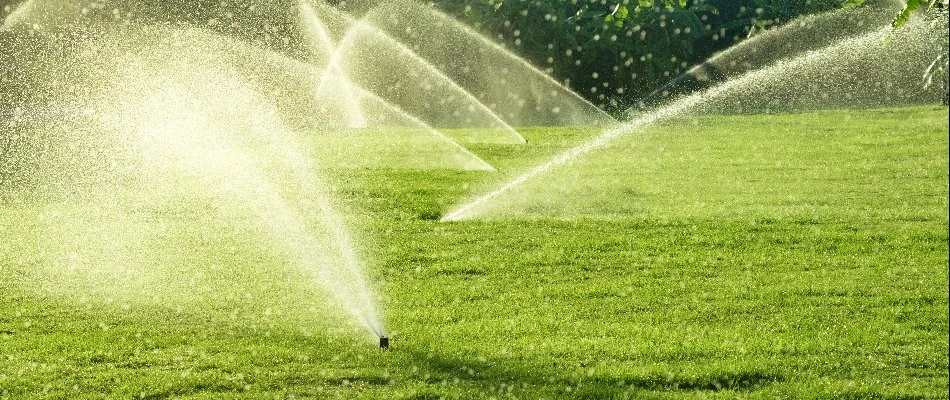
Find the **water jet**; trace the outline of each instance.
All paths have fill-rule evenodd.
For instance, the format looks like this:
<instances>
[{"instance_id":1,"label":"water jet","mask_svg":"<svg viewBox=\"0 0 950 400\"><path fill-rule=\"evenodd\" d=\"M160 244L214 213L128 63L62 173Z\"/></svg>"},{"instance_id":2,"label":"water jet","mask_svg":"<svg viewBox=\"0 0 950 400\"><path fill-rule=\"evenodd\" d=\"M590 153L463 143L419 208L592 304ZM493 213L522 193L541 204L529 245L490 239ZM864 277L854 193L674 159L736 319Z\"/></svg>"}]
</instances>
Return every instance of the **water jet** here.
<instances>
[{"instance_id":1,"label":"water jet","mask_svg":"<svg viewBox=\"0 0 950 400\"><path fill-rule=\"evenodd\" d=\"M332 307L349 314L372 334L383 330L373 293L363 276L361 259L322 169L315 165L299 135L281 121L277 107L248 79L247 68L233 68L240 54L254 53L249 47L200 30L137 25L104 29L93 38L72 43L37 35L3 48L2 72L23 87L0 87L0 99L7 99L2 91L15 90L17 103L27 110L74 109L73 114L27 118L25 124L1 124L0 134L18 139L10 153L6 152L0 175L14 175L10 182L23 182L24 190L60 199L83 212L68 215L38 231L37 236L50 239L42 250L52 265L75 265L76 273L58 277L63 295L111 290L130 296L145 288L170 286L165 269L181 265L154 268L147 244L163 243L146 222L137 219L136 214L162 204L181 202L181 198L200 198L212 204L209 213L223 224L238 224L261 233L258 240L268 246L272 255L298 267ZM88 276L118 276L122 287L74 284ZM44 68L43 58L53 53L66 60L53 68ZM119 201L103 193L136 193ZM89 213L111 222L92 224ZM183 289L175 298L188 297ZM151 302L148 296L137 301ZM30 151L46 148L54 151Z\"/></svg>"},{"instance_id":2,"label":"water jet","mask_svg":"<svg viewBox=\"0 0 950 400\"><path fill-rule=\"evenodd\" d=\"M798 56L726 81L707 90L684 97L633 120L618 128L606 131L585 143L569 149L504 183L497 188L459 205L440 220L447 222L476 217L489 217L501 215L523 215L530 209L542 209L547 217L570 217L578 214L576 204L565 209L564 194L560 196L551 195L551 188L563 186L540 178L559 179L553 172L572 162L643 128L679 116L687 115L791 112L823 109L884 107L898 105L931 104L940 102L942 98L941 87L923 88L919 76L905 71L924 71L931 62L935 49L946 48L936 33L947 26L931 26L925 23L915 23L906 27L889 40L893 29L888 25L880 26L866 34L840 40L819 50L807 52ZM576 192L578 196L583 197L584 192Z\"/></svg>"},{"instance_id":3,"label":"water jet","mask_svg":"<svg viewBox=\"0 0 950 400\"><path fill-rule=\"evenodd\" d=\"M842 40L867 34L890 22L903 6L899 1L882 0L869 2L860 8L841 9L799 17L779 26L757 34L710 57L648 94L626 112L629 117L645 110L653 109L679 97L708 88L751 71L769 66L781 60L791 58L832 45Z\"/></svg>"},{"instance_id":4,"label":"water jet","mask_svg":"<svg viewBox=\"0 0 950 400\"><path fill-rule=\"evenodd\" d=\"M618 123L615 119L599 108L521 57L434 7L415 1L396 0L373 2L363 18L408 46L485 104L506 122L514 127L533 126L610 126ZM427 29L419 29L420 26L437 27L441 32L439 40L433 40Z\"/></svg>"},{"instance_id":5,"label":"water jet","mask_svg":"<svg viewBox=\"0 0 950 400\"><path fill-rule=\"evenodd\" d=\"M428 124L437 128L469 127L482 128L490 142L524 144L524 138L495 112L426 59L402 42L376 26L366 19L356 19L327 5L310 2L308 7L300 7L304 20L317 21L325 19L336 20L339 32L328 32L330 24L322 24L326 35L334 34L338 36L333 52L327 54L329 67L340 71L349 81L373 93ZM323 89L322 83L318 91Z\"/></svg>"}]
</instances>

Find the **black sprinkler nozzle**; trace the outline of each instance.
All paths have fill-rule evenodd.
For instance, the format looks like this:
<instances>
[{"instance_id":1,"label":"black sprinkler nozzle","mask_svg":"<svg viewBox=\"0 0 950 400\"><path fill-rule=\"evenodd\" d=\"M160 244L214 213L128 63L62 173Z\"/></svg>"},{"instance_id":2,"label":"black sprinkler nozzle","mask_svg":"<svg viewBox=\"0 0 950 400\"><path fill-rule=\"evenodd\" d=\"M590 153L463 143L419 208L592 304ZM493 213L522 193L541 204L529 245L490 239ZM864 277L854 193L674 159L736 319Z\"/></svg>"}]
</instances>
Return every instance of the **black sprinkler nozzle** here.
<instances>
[{"instance_id":1,"label":"black sprinkler nozzle","mask_svg":"<svg viewBox=\"0 0 950 400\"><path fill-rule=\"evenodd\" d=\"M379 340L379 345L381 349L388 349L389 345L389 338L386 336L381 336Z\"/></svg>"}]
</instances>

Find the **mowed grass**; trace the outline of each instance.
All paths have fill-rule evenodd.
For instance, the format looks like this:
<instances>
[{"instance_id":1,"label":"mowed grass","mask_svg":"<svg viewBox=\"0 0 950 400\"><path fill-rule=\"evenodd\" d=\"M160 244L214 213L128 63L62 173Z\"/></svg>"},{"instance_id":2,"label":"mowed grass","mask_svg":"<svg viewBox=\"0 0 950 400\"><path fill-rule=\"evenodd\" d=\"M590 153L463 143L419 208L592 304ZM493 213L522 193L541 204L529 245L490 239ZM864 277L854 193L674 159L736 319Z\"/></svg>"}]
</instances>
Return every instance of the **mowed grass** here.
<instances>
[{"instance_id":1,"label":"mowed grass","mask_svg":"<svg viewBox=\"0 0 950 400\"><path fill-rule=\"evenodd\" d=\"M545 180L578 187L544 193L541 179L499 218L443 223L437 219L458 203L600 132L581 129L525 129L529 146L471 145L498 173L365 168L331 170L342 206L348 211L392 338L392 349L381 352L364 333L333 328L340 318L292 305L307 293L306 281L271 253L254 230L238 231L174 205L143 213L142 220L161 218L177 229L153 246L176 255L153 266L159 271L181 264L190 273L208 266L216 272L191 279L166 272L150 280L161 299L76 285L76 294L45 290L34 270L55 269L38 253L43 241L28 237L46 205L7 205L0 219L0 398L136 397L153 398L775 398L948 398L948 145L947 108L830 112L790 115L685 118L638 132Z\"/></svg>"}]
</instances>

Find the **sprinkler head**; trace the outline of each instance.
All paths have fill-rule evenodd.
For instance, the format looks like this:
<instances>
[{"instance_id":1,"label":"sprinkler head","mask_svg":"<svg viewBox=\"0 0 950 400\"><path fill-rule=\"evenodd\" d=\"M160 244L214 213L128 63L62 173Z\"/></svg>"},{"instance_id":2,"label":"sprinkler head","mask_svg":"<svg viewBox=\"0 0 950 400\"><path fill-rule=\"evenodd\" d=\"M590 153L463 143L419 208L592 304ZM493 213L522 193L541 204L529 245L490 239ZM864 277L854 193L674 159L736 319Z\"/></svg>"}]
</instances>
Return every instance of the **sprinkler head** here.
<instances>
[{"instance_id":1,"label":"sprinkler head","mask_svg":"<svg viewBox=\"0 0 950 400\"><path fill-rule=\"evenodd\" d=\"M379 343L380 348L383 349L388 349L389 345L389 338L386 336L380 336Z\"/></svg>"}]
</instances>

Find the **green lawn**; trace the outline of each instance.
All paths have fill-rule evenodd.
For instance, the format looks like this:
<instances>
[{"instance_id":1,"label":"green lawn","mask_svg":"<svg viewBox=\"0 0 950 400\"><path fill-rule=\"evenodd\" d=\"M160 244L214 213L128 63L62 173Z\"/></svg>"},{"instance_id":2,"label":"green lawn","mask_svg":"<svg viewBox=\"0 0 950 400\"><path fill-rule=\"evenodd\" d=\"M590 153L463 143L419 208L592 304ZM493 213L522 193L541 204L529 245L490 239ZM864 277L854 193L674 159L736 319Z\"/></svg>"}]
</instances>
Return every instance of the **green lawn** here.
<instances>
[{"instance_id":1,"label":"green lawn","mask_svg":"<svg viewBox=\"0 0 950 400\"><path fill-rule=\"evenodd\" d=\"M252 223L215 218L213 201L199 197L92 212L87 207L43 202L9 203L0 210L0 398L169 398L710 398L948 398L948 114L947 107L894 110L842 111L789 115L682 118L632 134L515 191L478 220L439 223L441 214L568 147L600 133L595 130L556 128L524 129L529 145L467 145L499 172L355 167L329 170L380 299L393 347L383 352L345 316L324 306L319 289L274 250ZM453 132L464 141L473 132Z\"/></svg>"}]
</instances>

